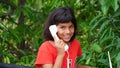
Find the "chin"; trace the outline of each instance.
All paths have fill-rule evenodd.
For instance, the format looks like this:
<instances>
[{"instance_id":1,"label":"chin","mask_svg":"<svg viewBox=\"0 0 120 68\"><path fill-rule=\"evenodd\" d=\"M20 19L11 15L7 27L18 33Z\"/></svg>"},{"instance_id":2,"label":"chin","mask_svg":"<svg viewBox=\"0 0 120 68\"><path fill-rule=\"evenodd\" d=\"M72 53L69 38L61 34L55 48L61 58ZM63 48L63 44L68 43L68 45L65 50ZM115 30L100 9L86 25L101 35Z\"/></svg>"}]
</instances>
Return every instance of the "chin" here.
<instances>
[{"instance_id":1,"label":"chin","mask_svg":"<svg viewBox=\"0 0 120 68\"><path fill-rule=\"evenodd\" d=\"M65 43L67 43L71 40L64 40Z\"/></svg>"}]
</instances>

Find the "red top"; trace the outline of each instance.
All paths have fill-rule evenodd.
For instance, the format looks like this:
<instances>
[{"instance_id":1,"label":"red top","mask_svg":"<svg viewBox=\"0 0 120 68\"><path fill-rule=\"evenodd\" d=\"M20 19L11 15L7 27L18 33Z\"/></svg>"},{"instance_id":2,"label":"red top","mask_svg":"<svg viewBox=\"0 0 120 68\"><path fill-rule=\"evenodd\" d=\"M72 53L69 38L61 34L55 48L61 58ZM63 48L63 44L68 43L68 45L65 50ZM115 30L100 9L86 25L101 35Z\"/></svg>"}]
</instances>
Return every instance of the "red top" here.
<instances>
[{"instance_id":1,"label":"red top","mask_svg":"<svg viewBox=\"0 0 120 68\"><path fill-rule=\"evenodd\" d=\"M43 68L41 67L42 65L43 64L54 64L57 56L57 51L55 47L48 41L45 41L40 47L38 53L35 64L36 68ZM80 43L76 40L74 40L70 43L68 51L69 53L69 58L71 61L71 68L75 68L75 65L77 56L81 56L82 55L82 51L80 45ZM68 55L66 52L65 55L63 59L62 66L62 68L67 68L67 59Z\"/></svg>"}]
</instances>

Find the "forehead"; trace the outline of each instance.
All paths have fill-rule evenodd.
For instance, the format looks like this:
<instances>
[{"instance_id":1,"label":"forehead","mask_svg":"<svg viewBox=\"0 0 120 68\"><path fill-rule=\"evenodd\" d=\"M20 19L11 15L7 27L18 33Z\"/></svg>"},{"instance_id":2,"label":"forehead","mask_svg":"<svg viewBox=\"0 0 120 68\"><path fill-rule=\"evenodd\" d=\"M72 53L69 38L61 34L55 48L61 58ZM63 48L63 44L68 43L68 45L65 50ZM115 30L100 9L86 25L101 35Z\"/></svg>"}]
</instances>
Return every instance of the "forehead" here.
<instances>
[{"instance_id":1,"label":"forehead","mask_svg":"<svg viewBox=\"0 0 120 68\"><path fill-rule=\"evenodd\" d=\"M65 25L69 26L74 25L71 21L67 22L62 23L64 22L59 22L58 26L65 26Z\"/></svg>"}]
</instances>

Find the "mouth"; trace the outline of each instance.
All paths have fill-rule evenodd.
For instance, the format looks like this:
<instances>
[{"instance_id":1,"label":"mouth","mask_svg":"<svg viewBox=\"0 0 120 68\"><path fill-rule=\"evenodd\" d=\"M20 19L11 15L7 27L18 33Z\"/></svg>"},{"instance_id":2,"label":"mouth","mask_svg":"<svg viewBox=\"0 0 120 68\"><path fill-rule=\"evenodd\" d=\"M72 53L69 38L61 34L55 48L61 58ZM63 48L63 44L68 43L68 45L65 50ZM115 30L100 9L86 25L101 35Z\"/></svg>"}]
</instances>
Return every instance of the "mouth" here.
<instances>
[{"instance_id":1,"label":"mouth","mask_svg":"<svg viewBox=\"0 0 120 68\"><path fill-rule=\"evenodd\" d=\"M71 35L66 35L65 34L64 39L71 39Z\"/></svg>"}]
</instances>

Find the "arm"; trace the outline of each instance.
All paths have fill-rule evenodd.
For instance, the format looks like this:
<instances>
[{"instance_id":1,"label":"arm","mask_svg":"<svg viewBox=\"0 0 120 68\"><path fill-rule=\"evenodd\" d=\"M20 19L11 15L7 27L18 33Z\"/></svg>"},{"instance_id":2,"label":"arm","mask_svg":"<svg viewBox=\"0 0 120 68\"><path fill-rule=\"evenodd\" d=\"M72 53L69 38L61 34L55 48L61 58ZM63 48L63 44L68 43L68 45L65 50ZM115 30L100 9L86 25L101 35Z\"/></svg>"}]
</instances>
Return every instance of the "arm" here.
<instances>
[{"instance_id":1,"label":"arm","mask_svg":"<svg viewBox=\"0 0 120 68\"><path fill-rule=\"evenodd\" d=\"M44 64L43 63L42 68L61 68L63 59L65 54L64 48L65 44L62 40L57 41L55 44L51 43L56 47L58 54L57 56L56 59L54 66L53 64Z\"/></svg>"},{"instance_id":2,"label":"arm","mask_svg":"<svg viewBox=\"0 0 120 68\"><path fill-rule=\"evenodd\" d=\"M61 68L63 59L64 56L60 55L58 55L56 59L56 61L53 68Z\"/></svg>"},{"instance_id":3,"label":"arm","mask_svg":"<svg viewBox=\"0 0 120 68\"><path fill-rule=\"evenodd\" d=\"M60 55L57 56L54 66L53 64L46 64L42 65L42 68L61 68L62 62L64 56Z\"/></svg>"}]
</instances>

